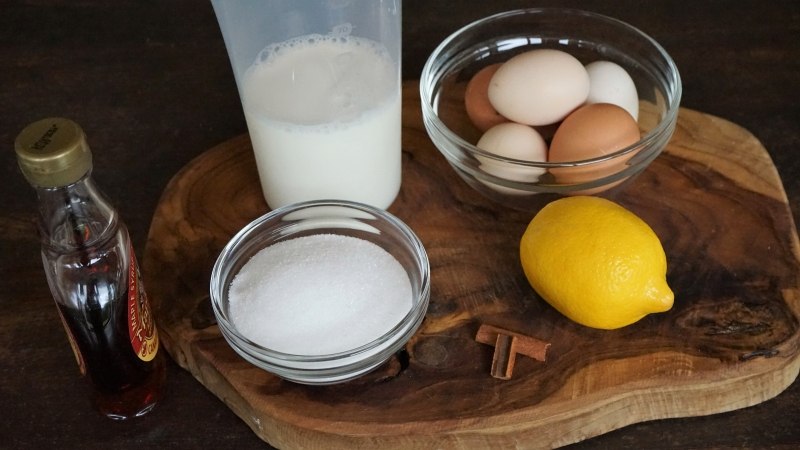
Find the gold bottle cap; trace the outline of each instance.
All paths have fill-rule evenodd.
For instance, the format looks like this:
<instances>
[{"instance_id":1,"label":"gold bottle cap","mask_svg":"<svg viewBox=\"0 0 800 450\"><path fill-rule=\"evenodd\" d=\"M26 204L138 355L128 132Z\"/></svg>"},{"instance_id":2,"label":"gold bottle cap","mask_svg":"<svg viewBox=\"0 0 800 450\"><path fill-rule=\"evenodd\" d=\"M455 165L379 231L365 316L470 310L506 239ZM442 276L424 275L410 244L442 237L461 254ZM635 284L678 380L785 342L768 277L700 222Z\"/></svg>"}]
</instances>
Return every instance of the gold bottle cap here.
<instances>
[{"instance_id":1,"label":"gold bottle cap","mask_svg":"<svg viewBox=\"0 0 800 450\"><path fill-rule=\"evenodd\" d=\"M40 120L29 125L20 132L15 141L15 149L20 169L27 180L33 185L43 187L56 187L69 185L77 181L87 173L92 167L92 156L83 131L78 124L68 119L60 118L48 118Z\"/></svg>"}]
</instances>

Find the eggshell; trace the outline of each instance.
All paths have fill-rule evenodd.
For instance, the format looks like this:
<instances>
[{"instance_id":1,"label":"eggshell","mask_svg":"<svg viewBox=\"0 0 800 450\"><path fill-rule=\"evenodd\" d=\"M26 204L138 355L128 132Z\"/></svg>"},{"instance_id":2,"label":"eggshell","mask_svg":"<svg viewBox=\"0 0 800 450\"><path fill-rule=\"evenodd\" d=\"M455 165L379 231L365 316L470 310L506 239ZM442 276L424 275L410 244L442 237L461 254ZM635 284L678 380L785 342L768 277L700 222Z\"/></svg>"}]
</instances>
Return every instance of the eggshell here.
<instances>
[{"instance_id":1,"label":"eggshell","mask_svg":"<svg viewBox=\"0 0 800 450\"><path fill-rule=\"evenodd\" d=\"M508 119L499 114L489 101L488 92L489 83L492 77L501 65L501 63L497 63L485 67L476 73L470 80L467 85L464 98L466 111L471 122L483 133L493 126L501 123L508 122Z\"/></svg>"},{"instance_id":2,"label":"eggshell","mask_svg":"<svg viewBox=\"0 0 800 450\"><path fill-rule=\"evenodd\" d=\"M597 103L583 106L572 113L564 120L554 135L550 147L548 161L553 162L575 162L600 157L614 153L638 142L640 138L640 132L637 124L626 110L616 105L605 103ZM581 166L554 168L550 170L559 183L569 184L582 183L609 176L624 169L626 162L637 152L631 152L610 160ZM605 185L573 192L573 194L584 195L601 192L620 183L622 179Z\"/></svg>"},{"instance_id":3,"label":"eggshell","mask_svg":"<svg viewBox=\"0 0 800 450\"><path fill-rule=\"evenodd\" d=\"M528 125L539 126L555 123L563 119L572 111L586 101L590 86L589 77L584 66L575 57L563 51L552 49L536 49L514 56L503 64L492 77L489 85L488 94L492 106L502 115L512 121Z\"/></svg>"},{"instance_id":4,"label":"eggshell","mask_svg":"<svg viewBox=\"0 0 800 450\"><path fill-rule=\"evenodd\" d=\"M511 122L495 125L483 135L476 145L480 149L506 158L536 162L545 162L547 158L547 146L544 140L537 131L528 126ZM490 174L500 178L521 182L535 182L546 170L542 168L521 166L517 164L503 162L479 155L475 156L480 162L480 168ZM506 193L527 193L520 190L508 188L487 182L486 184L499 191Z\"/></svg>"},{"instance_id":5,"label":"eggshell","mask_svg":"<svg viewBox=\"0 0 800 450\"><path fill-rule=\"evenodd\" d=\"M609 103L618 105L628 111L634 119L638 121L639 99L635 84L628 72L622 67L615 63L608 61L595 61L585 66L590 79L590 90L585 103Z\"/></svg>"}]
</instances>

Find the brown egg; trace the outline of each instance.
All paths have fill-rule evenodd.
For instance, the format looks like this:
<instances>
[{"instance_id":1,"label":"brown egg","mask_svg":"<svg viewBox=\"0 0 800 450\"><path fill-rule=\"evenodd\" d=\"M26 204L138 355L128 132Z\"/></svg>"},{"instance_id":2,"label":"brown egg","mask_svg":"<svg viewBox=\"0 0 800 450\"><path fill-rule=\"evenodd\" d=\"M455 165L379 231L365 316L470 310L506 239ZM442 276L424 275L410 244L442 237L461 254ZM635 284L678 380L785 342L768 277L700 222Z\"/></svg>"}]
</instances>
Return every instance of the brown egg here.
<instances>
[{"instance_id":1,"label":"brown egg","mask_svg":"<svg viewBox=\"0 0 800 450\"><path fill-rule=\"evenodd\" d=\"M489 83L493 75L502 64L498 63L485 67L476 73L468 83L465 92L465 106L467 114L471 121L480 131L484 132L495 125L502 123L509 122L506 118L499 114L491 104L489 100L488 93Z\"/></svg>"},{"instance_id":2,"label":"brown egg","mask_svg":"<svg viewBox=\"0 0 800 450\"><path fill-rule=\"evenodd\" d=\"M598 103L582 106L567 116L554 134L550 147L548 161L553 162L575 162L600 157L614 153L639 141L640 133L637 123L626 110L616 105L605 103ZM595 163L585 166L555 168L550 170L559 183L568 184L584 183L616 173L624 169L626 163L636 152L632 152L607 161ZM587 195L602 192L624 181L620 180L608 184L570 193L576 195Z\"/></svg>"}]
</instances>

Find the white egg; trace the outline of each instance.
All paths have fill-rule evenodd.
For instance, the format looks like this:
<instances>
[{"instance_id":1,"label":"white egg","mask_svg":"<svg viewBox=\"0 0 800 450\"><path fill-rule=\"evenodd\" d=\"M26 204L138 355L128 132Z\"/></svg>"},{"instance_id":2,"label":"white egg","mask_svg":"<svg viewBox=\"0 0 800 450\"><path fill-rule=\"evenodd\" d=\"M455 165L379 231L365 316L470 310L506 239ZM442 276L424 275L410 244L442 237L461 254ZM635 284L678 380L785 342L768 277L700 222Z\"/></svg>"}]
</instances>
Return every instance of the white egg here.
<instances>
[{"instance_id":1,"label":"white egg","mask_svg":"<svg viewBox=\"0 0 800 450\"><path fill-rule=\"evenodd\" d=\"M635 84L626 70L617 64L609 61L595 61L585 66L590 79L590 90L586 100L586 104L603 103L610 103L621 107L630 113L634 120L638 120L639 104L639 99Z\"/></svg>"},{"instance_id":2,"label":"white egg","mask_svg":"<svg viewBox=\"0 0 800 450\"><path fill-rule=\"evenodd\" d=\"M489 99L493 107L503 116L514 122L534 126L549 125L560 121L585 101L589 92L589 77L583 64L573 56L563 51L552 49L536 49L514 56L503 64L492 77L488 90Z\"/></svg>"},{"instance_id":3,"label":"white egg","mask_svg":"<svg viewBox=\"0 0 800 450\"><path fill-rule=\"evenodd\" d=\"M515 123L504 123L495 126L486 131L475 146L482 150L506 158L535 162L545 162L547 158L547 144L538 132L529 126ZM521 182L535 182L546 170L542 168L524 166L517 164L505 162L482 156L475 156L480 162L480 168L490 174L500 178Z\"/></svg>"}]
</instances>

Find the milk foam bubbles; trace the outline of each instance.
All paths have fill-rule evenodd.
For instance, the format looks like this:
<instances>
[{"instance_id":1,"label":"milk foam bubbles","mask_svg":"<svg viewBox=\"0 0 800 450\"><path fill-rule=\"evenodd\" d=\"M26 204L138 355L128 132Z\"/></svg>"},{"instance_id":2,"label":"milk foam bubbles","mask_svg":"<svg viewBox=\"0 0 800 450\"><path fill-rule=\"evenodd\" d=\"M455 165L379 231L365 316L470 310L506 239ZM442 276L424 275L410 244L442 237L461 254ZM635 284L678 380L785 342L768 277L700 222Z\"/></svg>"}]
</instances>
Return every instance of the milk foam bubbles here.
<instances>
[{"instance_id":1,"label":"milk foam bubbles","mask_svg":"<svg viewBox=\"0 0 800 450\"><path fill-rule=\"evenodd\" d=\"M400 186L401 160L401 94L397 67L379 43L357 37L336 35L310 35L266 47L244 75L242 92L243 104L264 195L270 207L275 208L295 202L318 199L341 199L365 203L381 208L387 208L395 198Z\"/></svg>"}]
</instances>

